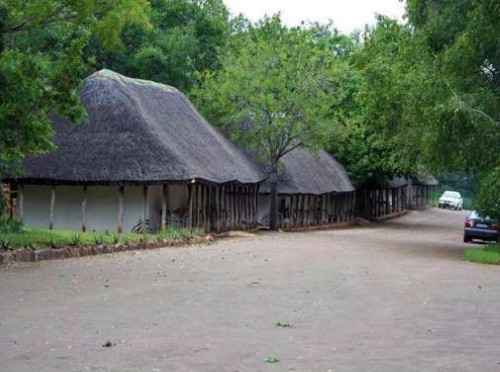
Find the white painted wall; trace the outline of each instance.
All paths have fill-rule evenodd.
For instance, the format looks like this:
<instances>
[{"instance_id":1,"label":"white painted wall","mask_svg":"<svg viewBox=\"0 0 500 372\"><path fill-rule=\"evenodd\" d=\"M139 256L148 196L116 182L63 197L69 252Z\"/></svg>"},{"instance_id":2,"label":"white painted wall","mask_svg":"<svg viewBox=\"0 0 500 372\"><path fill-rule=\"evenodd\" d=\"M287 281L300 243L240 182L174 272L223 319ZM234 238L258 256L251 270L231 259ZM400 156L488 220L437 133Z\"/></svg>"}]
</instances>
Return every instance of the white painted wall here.
<instances>
[{"instance_id":1,"label":"white painted wall","mask_svg":"<svg viewBox=\"0 0 500 372\"><path fill-rule=\"evenodd\" d=\"M89 186L87 190L87 202L86 215L87 231L116 231L118 222L118 186ZM83 191L83 186L57 186L56 191L56 196L54 214L54 230L73 230L77 231L81 229L81 206ZM30 228L49 229L50 214L51 186L25 185L24 190L24 204L23 217L25 225ZM124 231L130 231L142 217L143 211L143 188L139 186L124 186ZM162 186L150 186L148 190L148 217L153 226L158 226L161 208L162 192ZM169 208L175 210L187 204L187 187L180 185L169 185Z\"/></svg>"}]
</instances>

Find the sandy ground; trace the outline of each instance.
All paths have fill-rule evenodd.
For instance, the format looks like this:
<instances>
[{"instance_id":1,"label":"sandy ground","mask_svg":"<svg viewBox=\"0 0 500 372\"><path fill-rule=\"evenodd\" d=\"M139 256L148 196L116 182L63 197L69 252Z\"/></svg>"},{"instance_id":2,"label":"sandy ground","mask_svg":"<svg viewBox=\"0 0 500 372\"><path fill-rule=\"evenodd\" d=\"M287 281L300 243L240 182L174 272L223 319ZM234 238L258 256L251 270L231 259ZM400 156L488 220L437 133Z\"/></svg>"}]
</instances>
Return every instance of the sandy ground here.
<instances>
[{"instance_id":1,"label":"sandy ground","mask_svg":"<svg viewBox=\"0 0 500 372\"><path fill-rule=\"evenodd\" d=\"M418 212L381 224L347 229L304 233L270 233L248 238L230 238L209 246L121 254L25 265L0 269L0 371L355 371L500 371L500 267L478 265L462 261L459 254L467 247L462 242L462 223L465 213L434 209ZM268 364L263 361L270 355L278 356L280 363ZM291 328L276 327L278 321L289 323ZM108 340L112 347L102 347Z\"/></svg>"}]
</instances>

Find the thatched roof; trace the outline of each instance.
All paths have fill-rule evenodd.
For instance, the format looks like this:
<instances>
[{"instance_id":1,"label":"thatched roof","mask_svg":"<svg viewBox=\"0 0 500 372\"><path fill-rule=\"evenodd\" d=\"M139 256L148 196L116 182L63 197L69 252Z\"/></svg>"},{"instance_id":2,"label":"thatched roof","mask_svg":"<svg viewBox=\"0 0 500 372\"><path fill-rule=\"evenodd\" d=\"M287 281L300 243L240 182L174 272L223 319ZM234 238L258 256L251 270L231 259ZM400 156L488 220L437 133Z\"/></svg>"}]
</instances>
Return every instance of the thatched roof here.
<instances>
[{"instance_id":1,"label":"thatched roof","mask_svg":"<svg viewBox=\"0 0 500 372\"><path fill-rule=\"evenodd\" d=\"M394 177L394 178L388 181L387 183L387 187L390 188L397 188L405 186L409 185L408 184L408 179L405 177Z\"/></svg>"},{"instance_id":2,"label":"thatched roof","mask_svg":"<svg viewBox=\"0 0 500 372\"><path fill-rule=\"evenodd\" d=\"M319 195L334 192L350 192L355 190L343 165L325 151L321 150L316 154L312 154L303 148L298 148L285 155L282 160L283 168L280 172L278 178L278 193L283 195L298 194L302 194ZM267 180L261 187L261 193L269 193L271 188Z\"/></svg>"},{"instance_id":3,"label":"thatched roof","mask_svg":"<svg viewBox=\"0 0 500 372\"><path fill-rule=\"evenodd\" d=\"M129 78L107 70L102 70L85 79L81 92L81 99L88 112L88 120L79 125L72 124L67 119L55 118L55 139L58 149L53 153L29 159L24 162L26 173L23 180L31 182L90 183L152 183L166 181L183 181L198 179L216 183L224 183L232 181L243 183L259 183L264 177L260 170L238 149L203 118L182 93L171 87L153 82Z\"/></svg>"},{"instance_id":4,"label":"thatched roof","mask_svg":"<svg viewBox=\"0 0 500 372\"><path fill-rule=\"evenodd\" d=\"M412 179L413 184L417 185L428 186L437 186L439 183L435 177L431 175L418 175L418 176Z\"/></svg>"}]
</instances>

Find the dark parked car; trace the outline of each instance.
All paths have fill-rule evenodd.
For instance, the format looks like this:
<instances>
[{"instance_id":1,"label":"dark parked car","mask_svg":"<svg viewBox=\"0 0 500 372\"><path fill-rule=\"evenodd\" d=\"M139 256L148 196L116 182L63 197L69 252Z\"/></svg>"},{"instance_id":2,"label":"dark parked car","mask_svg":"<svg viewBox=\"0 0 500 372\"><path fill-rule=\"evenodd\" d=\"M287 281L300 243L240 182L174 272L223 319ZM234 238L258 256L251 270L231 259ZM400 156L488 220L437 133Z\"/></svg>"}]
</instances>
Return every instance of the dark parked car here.
<instances>
[{"instance_id":1,"label":"dark parked car","mask_svg":"<svg viewBox=\"0 0 500 372\"><path fill-rule=\"evenodd\" d=\"M466 243L470 242L475 239L486 241L500 241L500 226L499 222L494 220L475 211L473 211L465 218L464 231L464 236L463 241Z\"/></svg>"}]
</instances>

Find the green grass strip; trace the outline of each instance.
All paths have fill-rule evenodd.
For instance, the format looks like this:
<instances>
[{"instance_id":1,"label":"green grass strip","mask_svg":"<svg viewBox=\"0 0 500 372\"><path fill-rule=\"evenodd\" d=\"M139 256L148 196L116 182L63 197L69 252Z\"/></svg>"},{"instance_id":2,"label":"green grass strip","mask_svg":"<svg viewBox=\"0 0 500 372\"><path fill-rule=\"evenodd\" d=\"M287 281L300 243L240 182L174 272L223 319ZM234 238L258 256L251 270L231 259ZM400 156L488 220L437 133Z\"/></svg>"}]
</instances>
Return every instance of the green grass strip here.
<instances>
[{"instance_id":1,"label":"green grass strip","mask_svg":"<svg viewBox=\"0 0 500 372\"><path fill-rule=\"evenodd\" d=\"M489 245L481 249L468 249L465 251L463 256L465 260L478 263L493 265L500 265L500 244L495 244L493 245Z\"/></svg>"}]
</instances>

